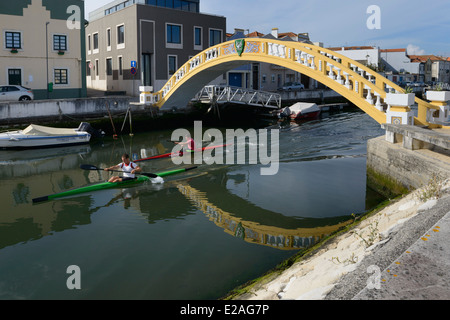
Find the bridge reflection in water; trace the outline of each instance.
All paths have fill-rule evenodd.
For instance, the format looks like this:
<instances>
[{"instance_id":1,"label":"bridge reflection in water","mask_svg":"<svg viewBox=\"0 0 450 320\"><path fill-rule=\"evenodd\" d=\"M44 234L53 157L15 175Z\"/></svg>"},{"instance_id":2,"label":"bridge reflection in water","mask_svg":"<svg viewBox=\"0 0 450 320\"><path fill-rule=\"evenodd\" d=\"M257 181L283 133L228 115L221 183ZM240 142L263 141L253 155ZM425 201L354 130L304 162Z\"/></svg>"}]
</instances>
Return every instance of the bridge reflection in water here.
<instances>
[{"instance_id":1,"label":"bridge reflection in water","mask_svg":"<svg viewBox=\"0 0 450 320\"><path fill-rule=\"evenodd\" d=\"M267 225L263 225L253 221L247 221L219 208L213 204L209 202L205 192L200 191L195 188L184 183L177 184L178 190L187 198L213 222L227 233L231 235L242 239L248 242L286 250L303 249L311 246L318 242L325 237L329 235L352 222L352 218L332 225L310 228L302 228L288 229Z\"/></svg>"}]
</instances>

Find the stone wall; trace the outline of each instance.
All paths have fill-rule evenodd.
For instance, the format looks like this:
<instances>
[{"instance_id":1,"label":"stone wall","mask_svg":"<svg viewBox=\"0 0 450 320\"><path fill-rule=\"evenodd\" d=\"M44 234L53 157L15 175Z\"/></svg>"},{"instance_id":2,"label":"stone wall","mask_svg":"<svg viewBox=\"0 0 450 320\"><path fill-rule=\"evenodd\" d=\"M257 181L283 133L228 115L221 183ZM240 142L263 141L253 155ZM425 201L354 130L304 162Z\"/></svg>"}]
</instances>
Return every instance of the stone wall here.
<instances>
[{"instance_id":1,"label":"stone wall","mask_svg":"<svg viewBox=\"0 0 450 320\"><path fill-rule=\"evenodd\" d=\"M127 97L112 97L102 98L71 99L57 100L37 100L29 102L10 102L0 103L0 125L29 124L38 121L44 120L57 121L66 120L74 118L78 119L83 118L109 116L108 109L112 115L120 113L125 113L130 105L131 98ZM145 107L140 105L132 105L132 111L143 111Z\"/></svg>"},{"instance_id":2,"label":"stone wall","mask_svg":"<svg viewBox=\"0 0 450 320\"><path fill-rule=\"evenodd\" d=\"M402 147L402 143L390 143L382 136L368 141L367 146L367 165L368 173L371 177L376 179L378 183L383 182L379 180L384 180L384 184L392 184L389 188L396 184L405 189L416 189L429 183L433 175L439 179L445 179L450 178L450 151L445 149L440 149L436 148L432 150L427 149L409 150Z\"/></svg>"}]
</instances>

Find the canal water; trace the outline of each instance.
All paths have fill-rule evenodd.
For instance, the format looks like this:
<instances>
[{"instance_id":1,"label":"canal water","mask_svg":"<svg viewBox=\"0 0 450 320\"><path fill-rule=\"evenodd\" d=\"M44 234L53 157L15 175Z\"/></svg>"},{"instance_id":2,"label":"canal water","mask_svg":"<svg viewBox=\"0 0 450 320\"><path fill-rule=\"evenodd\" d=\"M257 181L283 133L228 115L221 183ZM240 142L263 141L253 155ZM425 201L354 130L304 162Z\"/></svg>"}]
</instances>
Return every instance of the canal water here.
<instances>
[{"instance_id":1,"label":"canal water","mask_svg":"<svg viewBox=\"0 0 450 320\"><path fill-rule=\"evenodd\" d=\"M86 146L28 151L0 151L0 158L0 299L217 299L235 287L259 276L302 249L311 245L352 220L352 214L360 214L384 199L366 187L366 140L383 134L379 125L363 112L350 111L323 115L320 120L301 123L268 123L266 127L279 129L279 169L276 175L266 176L260 175L261 164L224 164L200 165L197 169L177 175L165 177L163 183L147 183L135 187L105 190L34 204L31 199L108 179L111 173L80 170L80 164L91 164L102 167L118 164L122 153L128 153L135 158L170 152L174 146L170 141L172 131L151 132L120 136L117 140L106 138ZM177 168L169 158L140 163L145 172L157 172ZM68 289L67 281L80 285L81 289ZM68 266L78 266L79 273L68 270Z\"/></svg>"}]
</instances>

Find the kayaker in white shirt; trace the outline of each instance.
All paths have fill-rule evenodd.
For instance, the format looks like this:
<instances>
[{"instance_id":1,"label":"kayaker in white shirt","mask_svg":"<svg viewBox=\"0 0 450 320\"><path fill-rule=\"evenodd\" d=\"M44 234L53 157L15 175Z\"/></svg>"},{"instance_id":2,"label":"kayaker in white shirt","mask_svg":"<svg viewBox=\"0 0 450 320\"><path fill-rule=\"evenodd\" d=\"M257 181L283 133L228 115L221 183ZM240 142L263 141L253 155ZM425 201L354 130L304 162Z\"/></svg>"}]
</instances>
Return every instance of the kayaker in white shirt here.
<instances>
[{"instance_id":1,"label":"kayaker in white shirt","mask_svg":"<svg viewBox=\"0 0 450 320\"><path fill-rule=\"evenodd\" d=\"M135 173L137 172L141 172L142 171L140 167L135 163L131 161L128 154L123 154L122 157L122 163L119 163L118 165L103 169L106 171L120 169L124 172L122 176L114 176L109 179L109 182L120 182L129 180L136 179Z\"/></svg>"}]
</instances>

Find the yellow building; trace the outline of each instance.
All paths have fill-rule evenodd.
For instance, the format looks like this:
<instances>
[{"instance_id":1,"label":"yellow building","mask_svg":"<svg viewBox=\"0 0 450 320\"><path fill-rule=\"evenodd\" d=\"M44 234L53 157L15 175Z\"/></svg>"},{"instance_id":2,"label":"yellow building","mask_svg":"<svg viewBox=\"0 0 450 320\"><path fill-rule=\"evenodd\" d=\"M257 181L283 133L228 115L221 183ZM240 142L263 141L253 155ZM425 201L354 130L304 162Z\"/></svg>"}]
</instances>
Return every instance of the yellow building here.
<instances>
[{"instance_id":1,"label":"yellow building","mask_svg":"<svg viewBox=\"0 0 450 320\"><path fill-rule=\"evenodd\" d=\"M1 1L0 6L0 37L2 45L0 51L0 85L21 85L32 89L36 99L73 98L86 97L86 76L84 6L84 1L78 0L16 0L12 1Z\"/></svg>"}]
</instances>

